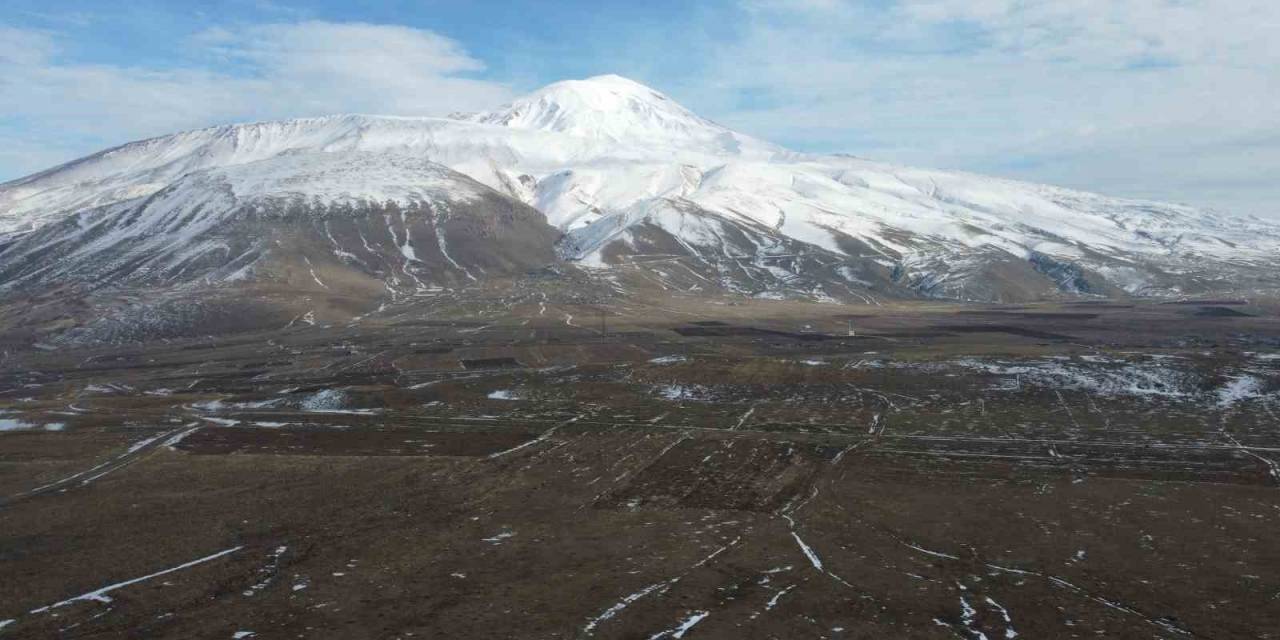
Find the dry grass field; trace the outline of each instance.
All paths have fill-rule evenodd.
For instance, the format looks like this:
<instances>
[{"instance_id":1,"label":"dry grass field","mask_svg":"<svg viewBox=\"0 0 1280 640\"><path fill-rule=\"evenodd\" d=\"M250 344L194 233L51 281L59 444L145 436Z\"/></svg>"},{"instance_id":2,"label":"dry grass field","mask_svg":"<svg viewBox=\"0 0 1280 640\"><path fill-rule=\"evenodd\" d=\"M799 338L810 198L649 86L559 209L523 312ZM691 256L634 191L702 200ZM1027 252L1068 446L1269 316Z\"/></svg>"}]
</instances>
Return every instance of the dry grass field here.
<instances>
[{"instance_id":1,"label":"dry grass field","mask_svg":"<svg viewBox=\"0 0 1280 640\"><path fill-rule=\"evenodd\" d=\"M853 306L757 301L592 299L533 288L517 294L415 298L364 317L328 319L324 310L280 328L158 340L9 350L0 367L0 637L43 638L1280 638L1280 321L1275 304L1236 301L1166 304L1115 301L992 306L916 302Z\"/></svg>"}]
</instances>

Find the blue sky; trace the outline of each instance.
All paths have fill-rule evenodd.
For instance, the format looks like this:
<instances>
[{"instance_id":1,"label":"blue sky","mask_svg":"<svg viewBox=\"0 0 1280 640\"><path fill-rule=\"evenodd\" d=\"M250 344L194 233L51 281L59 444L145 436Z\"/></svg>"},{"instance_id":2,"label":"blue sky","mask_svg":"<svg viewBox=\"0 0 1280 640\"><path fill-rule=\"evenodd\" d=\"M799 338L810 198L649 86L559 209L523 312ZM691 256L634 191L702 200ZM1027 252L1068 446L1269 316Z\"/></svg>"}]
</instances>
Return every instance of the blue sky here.
<instances>
[{"instance_id":1,"label":"blue sky","mask_svg":"<svg viewBox=\"0 0 1280 640\"><path fill-rule=\"evenodd\" d=\"M0 180L14 178L132 139L219 123L343 112L431 115L496 106L516 95L560 79L615 72L651 85L705 116L747 133L802 150L842 152L907 164L975 171L1123 195L1177 201L1280 219L1280 45L1280 3L1268 0L776 0L605 2L384 1L374 2L255 0L135 2L5 0L0 15Z\"/></svg>"}]
</instances>

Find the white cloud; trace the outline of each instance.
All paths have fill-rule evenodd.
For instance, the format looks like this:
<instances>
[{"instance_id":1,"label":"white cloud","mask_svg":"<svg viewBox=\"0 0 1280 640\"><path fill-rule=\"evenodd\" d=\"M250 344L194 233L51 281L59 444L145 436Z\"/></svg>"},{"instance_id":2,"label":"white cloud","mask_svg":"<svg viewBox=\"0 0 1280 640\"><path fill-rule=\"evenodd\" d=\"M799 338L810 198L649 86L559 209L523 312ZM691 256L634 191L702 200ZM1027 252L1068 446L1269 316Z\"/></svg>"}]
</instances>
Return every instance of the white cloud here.
<instances>
[{"instance_id":1,"label":"white cloud","mask_svg":"<svg viewBox=\"0 0 1280 640\"><path fill-rule=\"evenodd\" d=\"M176 68L153 68L63 62L58 35L48 32L0 27L0 111L12 125L0 120L0 139L16 140L14 147L47 149L41 154L0 153L0 174L12 177L47 167L50 155L67 160L113 143L230 121L351 112L430 115L489 107L511 97L508 89L500 84L466 78L465 74L483 70L483 65L454 41L434 33L409 27L352 23L303 22L205 31L191 40L194 53L205 64Z\"/></svg>"},{"instance_id":2,"label":"white cloud","mask_svg":"<svg viewBox=\"0 0 1280 640\"><path fill-rule=\"evenodd\" d=\"M306 104L315 109L334 111L377 111L401 114L436 114L455 110L491 107L510 96L505 88L497 84L463 78L457 74L482 71L485 67L453 40L428 31L401 26L354 23L339 24L313 21L294 24L257 26L235 33L221 29L201 34L196 38L227 59L249 64L262 79L270 81L274 95L284 94L286 105Z\"/></svg>"},{"instance_id":3,"label":"white cloud","mask_svg":"<svg viewBox=\"0 0 1280 640\"><path fill-rule=\"evenodd\" d=\"M1280 193L1272 176L1280 174L1280 82L1280 52L1273 35L1280 23L1280 4L1270 0L907 0L884 4L830 0L743 0L744 23L731 40L719 43L709 64L685 93L725 123L765 137L819 150L839 150L908 163L985 171L1126 195L1173 199L1280 218Z\"/></svg>"},{"instance_id":4,"label":"white cloud","mask_svg":"<svg viewBox=\"0 0 1280 640\"><path fill-rule=\"evenodd\" d=\"M54 53L57 49L52 37L47 32L17 29L0 24L0 64L9 65L17 65L38 64Z\"/></svg>"}]
</instances>

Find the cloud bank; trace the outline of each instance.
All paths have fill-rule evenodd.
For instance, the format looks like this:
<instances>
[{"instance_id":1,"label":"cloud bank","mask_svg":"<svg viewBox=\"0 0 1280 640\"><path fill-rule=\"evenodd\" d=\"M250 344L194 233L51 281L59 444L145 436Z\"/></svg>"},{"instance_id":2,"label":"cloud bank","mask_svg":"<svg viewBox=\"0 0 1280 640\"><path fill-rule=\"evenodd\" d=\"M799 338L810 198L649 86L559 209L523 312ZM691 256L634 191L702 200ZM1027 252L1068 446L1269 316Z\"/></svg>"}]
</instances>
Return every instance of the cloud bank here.
<instances>
[{"instance_id":1,"label":"cloud bank","mask_svg":"<svg viewBox=\"0 0 1280 640\"><path fill-rule=\"evenodd\" d=\"M467 53L459 43L433 32L401 26L310 21L290 24L257 25L235 30L221 28L200 32L189 41L196 64L165 68L63 62L61 37L53 32L0 27L0 123L0 165L19 176L108 144L227 122L352 112L410 115L436 115L493 106L512 96L506 85L467 77L484 69L484 64Z\"/></svg>"},{"instance_id":2,"label":"cloud bank","mask_svg":"<svg viewBox=\"0 0 1280 640\"><path fill-rule=\"evenodd\" d=\"M815 150L840 150L918 165L967 169L1062 184L1115 194L1183 201L1280 218L1280 115L1280 53L1274 35L1280 27L1280 4L1269 0L905 0L894 2L844 2L837 0L750 0L740 4L742 28L709 48L714 57L690 90L726 124L764 137Z\"/></svg>"}]
</instances>

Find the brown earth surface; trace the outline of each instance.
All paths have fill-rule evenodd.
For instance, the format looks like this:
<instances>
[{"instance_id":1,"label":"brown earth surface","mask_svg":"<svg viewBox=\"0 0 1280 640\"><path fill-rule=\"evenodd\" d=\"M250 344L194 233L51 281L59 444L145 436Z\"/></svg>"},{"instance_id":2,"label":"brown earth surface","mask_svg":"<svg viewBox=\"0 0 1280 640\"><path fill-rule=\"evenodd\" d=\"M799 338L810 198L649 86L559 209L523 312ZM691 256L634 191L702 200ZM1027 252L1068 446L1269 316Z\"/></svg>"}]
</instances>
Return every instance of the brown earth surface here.
<instances>
[{"instance_id":1,"label":"brown earth surface","mask_svg":"<svg viewBox=\"0 0 1280 640\"><path fill-rule=\"evenodd\" d=\"M677 297L658 303L576 301L533 290L487 296L440 296L403 302L366 318L142 343L53 345L9 351L0 368L0 599L0 638L574 638L1280 638L1280 474L1280 324L1276 306L1254 300L1229 306L1241 315L1201 314L1208 304L1050 303L1002 307L919 302L855 306L753 301L727 305Z\"/></svg>"}]
</instances>

